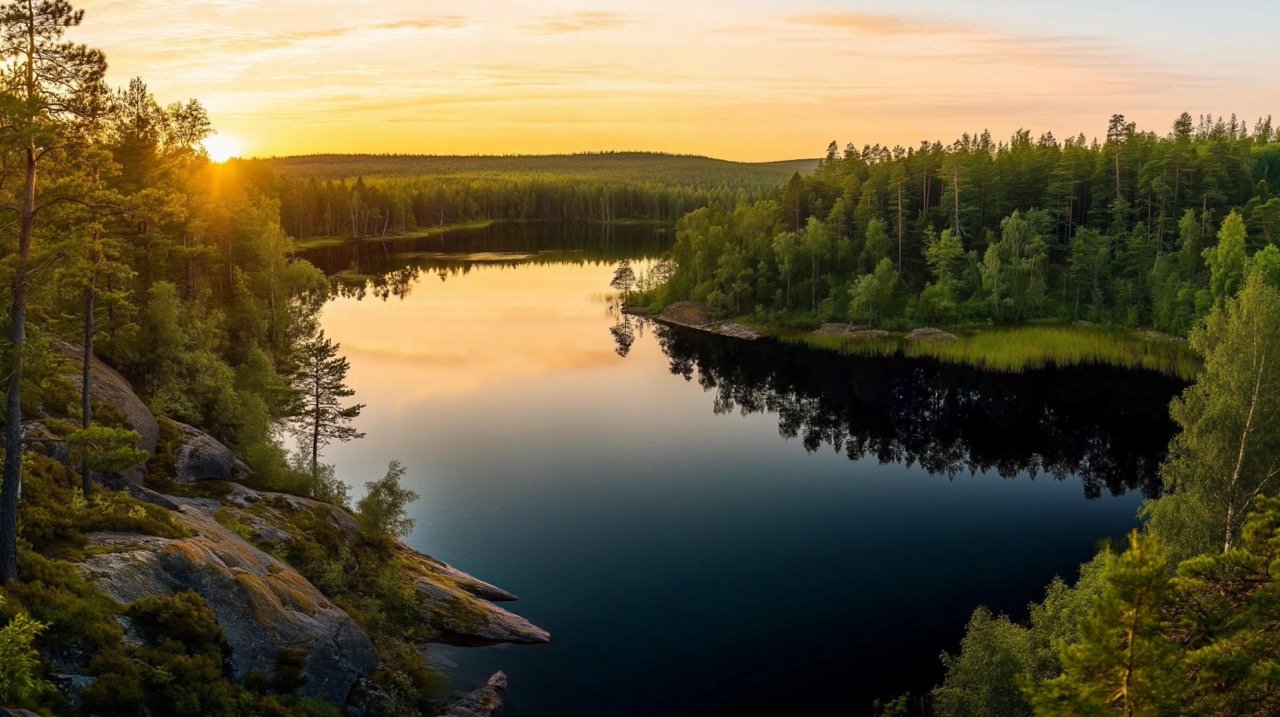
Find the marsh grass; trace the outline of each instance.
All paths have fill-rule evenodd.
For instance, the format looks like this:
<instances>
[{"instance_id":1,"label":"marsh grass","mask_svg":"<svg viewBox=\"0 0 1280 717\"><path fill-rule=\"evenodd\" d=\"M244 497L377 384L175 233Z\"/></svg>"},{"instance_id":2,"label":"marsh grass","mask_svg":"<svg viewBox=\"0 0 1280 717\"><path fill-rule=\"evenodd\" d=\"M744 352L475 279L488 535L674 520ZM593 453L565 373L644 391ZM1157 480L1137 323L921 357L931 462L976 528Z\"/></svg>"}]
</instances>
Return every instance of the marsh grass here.
<instances>
[{"instance_id":1,"label":"marsh grass","mask_svg":"<svg viewBox=\"0 0 1280 717\"><path fill-rule=\"evenodd\" d=\"M1090 326L1041 325L1007 328L986 328L963 333L956 342L908 342L899 335L882 338L861 338L793 331L774 331L768 332L781 341L854 355L875 356L901 355L916 358L927 358L1002 372L1016 372L1050 366L1101 364L1154 371L1187 379L1195 378L1200 361L1185 342L1174 338L1134 331Z\"/></svg>"}]
</instances>

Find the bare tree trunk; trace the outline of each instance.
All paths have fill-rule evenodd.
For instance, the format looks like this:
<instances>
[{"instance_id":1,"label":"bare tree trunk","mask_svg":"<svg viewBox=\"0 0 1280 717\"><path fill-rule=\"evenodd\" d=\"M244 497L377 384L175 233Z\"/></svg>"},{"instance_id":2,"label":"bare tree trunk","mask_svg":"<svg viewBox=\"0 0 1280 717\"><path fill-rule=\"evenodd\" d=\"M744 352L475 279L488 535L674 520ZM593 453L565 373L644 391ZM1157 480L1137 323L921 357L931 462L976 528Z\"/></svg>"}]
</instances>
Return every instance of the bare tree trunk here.
<instances>
[{"instance_id":1,"label":"bare tree trunk","mask_svg":"<svg viewBox=\"0 0 1280 717\"><path fill-rule=\"evenodd\" d=\"M902 193L903 189L901 178L898 183L897 194L897 227L898 249L898 269L900 275L903 267L903 250L904 216L902 200Z\"/></svg>"},{"instance_id":2,"label":"bare tree trunk","mask_svg":"<svg viewBox=\"0 0 1280 717\"><path fill-rule=\"evenodd\" d=\"M92 423L91 389L92 385L92 364L95 324L94 317L96 298L96 271L91 277L85 295L85 317L83 347L82 384L82 429L88 430ZM92 473L88 465L87 456L82 456L80 464L83 494L87 498L92 495L93 490Z\"/></svg>"},{"instance_id":3,"label":"bare tree trunk","mask_svg":"<svg viewBox=\"0 0 1280 717\"><path fill-rule=\"evenodd\" d=\"M21 408L21 397L26 345L26 315L29 277L27 264L33 235L35 212L37 165L37 151L33 141L29 141L26 150L26 177L18 245L19 266L13 281L10 338L12 356L7 391L4 430L4 457L3 484L0 488L0 586L7 583L17 575L16 539L18 503L21 491L23 435Z\"/></svg>"},{"instance_id":4,"label":"bare tree trunk","mask_svg":"<svg viewBox=\"0 0 1280 717\"><path fill-rule=\"evenodd\" d=\"M1236 463L1227 492L1227 500L1226 527L1223 551L1227 552L1232 549L1234 541L1234 525L1237 513L1236 506L1239 482L1243 471L1243 467L1246 455L1247 443L1253 428L1255 414L1260 398L1262 380L1268 358L1264 353L1259 362L1254 387L1251 394L1250 406L1240 440Z\"/></svg>"}]
</instances>

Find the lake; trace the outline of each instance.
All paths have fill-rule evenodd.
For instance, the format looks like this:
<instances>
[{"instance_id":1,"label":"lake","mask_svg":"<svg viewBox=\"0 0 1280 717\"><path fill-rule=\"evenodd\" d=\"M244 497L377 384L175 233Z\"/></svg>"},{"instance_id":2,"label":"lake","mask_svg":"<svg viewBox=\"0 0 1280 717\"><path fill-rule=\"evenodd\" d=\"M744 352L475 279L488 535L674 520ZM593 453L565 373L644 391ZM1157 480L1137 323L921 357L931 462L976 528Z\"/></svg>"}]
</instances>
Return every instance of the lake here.
<instances>
[{"instance_id":1,"label":"lake","mask_svg":"<svg viewBox=\"0 0 1280 717\"><path fill-rule=\"evenodd\" d=\"M1055 574L1071 577L1101 542L1131 531L1143 496L1159 494L1156 470L1172 430L1166 407L1183 383L1157 374L1094 366L1006 375L924 361L849 357L766 342L750 343L667 328L619 315L609 284L618 261L628 257L642 267L662 252L670 235L654 228L517 224L417 241L372 242L311 252L307 257L338 277L343 291L324 310L323 325L351 361L349 382L366 408L358 423L366 439L330 448L325 455L357 495L396 458L407 466L406 482L420 494L411 545L522 596L509 607L553 633L546 647L436 648L431 655L465 689L503 668L511 679L506 715L841 715L869 713L873 699L925 688L940 679L939 652L955 649L969 615L978 604L1019 616Z\"/></svg>"}]
</instances>

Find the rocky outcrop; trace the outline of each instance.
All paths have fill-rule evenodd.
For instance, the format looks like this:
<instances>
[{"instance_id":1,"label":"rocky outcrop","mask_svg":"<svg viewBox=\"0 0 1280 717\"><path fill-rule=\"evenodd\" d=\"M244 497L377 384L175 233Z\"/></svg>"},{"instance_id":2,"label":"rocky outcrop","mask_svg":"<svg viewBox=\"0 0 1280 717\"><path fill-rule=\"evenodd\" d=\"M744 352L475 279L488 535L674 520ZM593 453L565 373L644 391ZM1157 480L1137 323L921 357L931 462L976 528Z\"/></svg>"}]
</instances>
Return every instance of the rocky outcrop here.
<instances>
[{"instance_id":1,"label":"rocky outcrop","mask_svg":"<svg viewBox=\"0 0 1280 717\"><path fill-rule=\"evenodd\" d=\"M655 319L662 323L700 330L737 339L753 341L763 337L755 328L736 322L718 322L712 319L706 305L700 302L684 301L669 305Z\"/></svg>"},{"instance_id":2,"label":"rocky outcrop","mask_svg":"<svg viewBox=\"0 0 1280 717\"><path fill-rule=\"evenodd\" d=\"M493 604L492 600L514 600L514 596L435 559L401 545L400 557L419 598L428 610L430 641L460 646L479 646L501 644L541 644L549 641L551 634L522 617Z\"/></svg>"},{"instance_id":3,"label":"rocky outcrop","mask_svg":"<svg viewBox=\"0 0 1280 717\"><path fill-rule=\"evenodd\" d=\"M175 499L181 505L173 519L192 534L187 538L172 539L132 534L94 534L90 541L91 554L82 565L82 572L101 590L120 602L130 603L148 595L170 595L189 590L200 594L213 612L232 649L230 663L237 680L257 670L269 674L275 670L277 653L282 649L299 650L308 654L303 673L307 680L299 694L342 704L356 681L374 671L377 662L371 640L342 609L333 604L297 571L245 541L202 511L196 501Z\"/></svg>"},{"instance_id":4,"label":"rocky outcrop","mask_svg":"<svg viewBox=\"0 0 1280 717\"><path fill-rule=\"evenodd\" d=\"M448 706L443 713L443 717L492 717L503 705L502 693L508 686L507 676L502 672L498 672L491 677L484 686L474 691Z\"/></svg>"},{"instance_id":5,"label":"rocky outcrop","mask_svg":"<svg viewBox=\"0 0 1280 717\"><path fill-rule=\"evenodd\" d=\"M175 452L175 467L177 481L186 484L207 480L235 481L249 477L252 471L234 455L232 451L215 438L189 425L175 422L180 432L180 443Z\"/></svg>"},{"instance_id":6,"label":"rocky outcrop","mask_svg":"<svg viewBox=\"0 0 1280 717\"><path fill-rule=\"evenodd\" d=\"M423 627L427 641L464 646L501 644L538 644L548 642L550 637L547 631L492 603L517 599L512 594L401 543L396 546L396 557L414 588L427 619ZM359 529L354 517L343 509L322 502L294 496L256 491L241 485L234 485L218 501L200 502L206 512L225 510L229 516L252 531L252 540L259 545L286 545L301 539L295 526L299 514L307 515L309 521L348 544L359 540Z\"/></svg>"},{"instance_id":7,"label":"rocky outcrop","mask_svg":"<svg viewBox=\"0 0 1280 717\"><path fill-rule=\"evenodd\" d=\"M156 451L159 435L159 426L156 418L134 391L130 383L114 369L94 357L91 362L91 396L93 400L112 407L121 414L133 430L139 434L138 448L152 454ZM64 342L55 340L51 345L56 352L74 364L75 373L66 377L75 384L77 391L82 390L82 354L80 349Z\"/></svg>"},{"instance_id":8,"label":"rocky outcrop","mask_svg":"<svg viewBox=\"0 0 1280 717\"><path fill-rule=\"evenodd\" d=\"M295 569L264 550L298 540L301 529L328 531L338 543L362 540L354 515L341 508L297 496L260 492L236 482L252 474L227 446L197 428L178 423L179 440L174 447L174 478L178 483L215 482L207 494L218 494L218 498L178 498L143 488L143 468L102 478L105 485L170 510L187 537L169 538L129 533L93 533L79 569L98 588L118 602L129 603L150 595L171 595L190 590L200 595L215 615L231 649L229 662L233 677L242 680L252 673L273 673L281 649L306 654L299 694L349 706L348 714L374 714L377 710L349 709L362 701L373 706L379 698L369 679L378 663L372 640L349 615ZM548 642L548 632L492 603L515 600L514 595L400 543L393 559L402 567L423 609L425 628L411 639L460 645L527 644ZM140 436L139 447L155 454L161 426L122 375L95 359L91 365L93 400L113 408ZM506 677L501 674L460 702L458 715L488 715L500 705ZM28 440L56 459L67 460L65 445L40 422L28 425ZM74 698L93 678L69 671L53 675L64 695ZM79 368L79 350L60 342L54 348ZM25 714L0 708L0 714ZM80 385L79 373L67 378Z\"/></svg>"},{"instance_id":9,"label":"rocky outcrop","mask_svg":"<svg viewBox=\"0 0 1280 717\"><path fill-rule=\"evenodd\" d=\"M931 327L926 327L913 330L904 336L905 340L919 342L940 343L957 341L958 337L950 333L943 330Z\"/></svg>"},{"instance_id":10,"label":"rocky outcrop","mask_svg":"<svg viewBox=\"0 0 1280 717\"><path fill-rule=\"evenodd\" d=\"M718 334L742 340L754 341L762 338L761 334L753 328L744 324L732 322L725 322L714 327L713 331Z\"/></svg>"},{"instance_id":11,"label":"rocky outcrop","mask_svg":"<svg viewBox=\"0 0 1280 717\"><path fill-rule=\"evenodd\" d=\"M683 301L671 304L664 308L657 318L663 322L693 328L704 329L713 323L706 305L700 302L688 301Z\"/></svg>"}]
</instances>

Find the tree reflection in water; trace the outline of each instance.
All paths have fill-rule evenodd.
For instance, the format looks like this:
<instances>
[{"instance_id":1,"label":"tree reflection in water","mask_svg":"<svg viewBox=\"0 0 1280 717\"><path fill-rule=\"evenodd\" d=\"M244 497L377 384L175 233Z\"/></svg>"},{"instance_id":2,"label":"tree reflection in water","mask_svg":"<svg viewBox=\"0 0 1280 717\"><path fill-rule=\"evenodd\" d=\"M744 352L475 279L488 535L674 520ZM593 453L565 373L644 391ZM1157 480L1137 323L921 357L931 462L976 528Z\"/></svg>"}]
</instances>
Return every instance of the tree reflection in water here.
<instances>
[{"instance_id":1,"label":"tree reflection in water","mask_svg":"<svg viewBox=\"0 0 1280 717\"><path fill-rule=\"evenodd\" d=\"M1181 380L1149 372L1097 366L1040 369L1017 374L991 372L929 360L847 356L769 341L745 342L660 325L655 330L673 372L713 393L716 414L769 412L778 415L780 436L799 439L810 453L827 445L855 460L871 456L883 463L918 464L930 473L949 476L989 472L1008 478L1046 474L1060 481L1078 475L1087 498L1139 489L1149 498L1160 494L1159 468L1174 427L1168 415L1169 402L1186 385Z\"/></svg>"}]
</instances>

